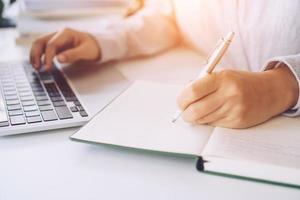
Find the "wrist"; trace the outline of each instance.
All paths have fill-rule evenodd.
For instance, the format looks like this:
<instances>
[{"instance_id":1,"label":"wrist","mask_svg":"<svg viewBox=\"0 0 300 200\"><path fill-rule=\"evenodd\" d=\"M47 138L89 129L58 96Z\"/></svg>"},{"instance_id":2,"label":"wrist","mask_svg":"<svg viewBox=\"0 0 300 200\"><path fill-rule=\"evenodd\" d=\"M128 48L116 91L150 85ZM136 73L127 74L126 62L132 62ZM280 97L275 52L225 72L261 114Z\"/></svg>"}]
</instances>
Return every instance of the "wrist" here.
<instances>
[{"instance_id":1,"label":"wrist","mask_svg":"<svg viewBox=\"0 0 300 200\"><path fill-rule=\"evenodd\" d=\"M90 37L92 41L93 45L94 44L96 48L96 55L94 61L99 62L97 61L101 61L102 57L101 48L98 40L97 39L93 34L87 33L88 37Z\"/></svg>"},{"instance_id":2,"label":"wrist","mask_svg":"<svg viewBox=\"0 0 300 200\"><path fill-rule=\"evenodd\" d=\"M299 88L298 83L292 72L290 70L286 65L282 64L282 65L274 69L263 72L262 75L263 76L267 86L268 86L269 95L270 95L272 105L276 108L278 108L274 110L274 115L277 114L281 113L287 110L292 108L296 105L299 95Z\"/></svg>"}]
</instances>

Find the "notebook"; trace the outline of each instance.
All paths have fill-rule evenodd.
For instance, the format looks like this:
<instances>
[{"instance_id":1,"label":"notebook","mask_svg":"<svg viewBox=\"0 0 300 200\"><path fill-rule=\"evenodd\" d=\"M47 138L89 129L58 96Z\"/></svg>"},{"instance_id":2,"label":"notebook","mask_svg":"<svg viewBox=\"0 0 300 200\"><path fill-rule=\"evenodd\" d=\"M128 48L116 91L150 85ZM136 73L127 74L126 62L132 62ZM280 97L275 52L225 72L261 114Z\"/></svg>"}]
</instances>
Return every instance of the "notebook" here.
<instances>
[{"instance_id":1,"label":"notebook","mask_svg":"<svg viewBox=\"0 0 300 200\"><path fill-rule=\"evenodd\" d=\"M174 123L171 122L175 111L177 111L176 98L183 86L140 81L136 81L131 86L99 113L88 123L71 137L72 140L111 145L144 150L147 150L192 156L197 159L196 166L199 171L204 172L222 175L232 176L288 186L296 187L300 187L300 118L295 118L277 117L261 125L252 128L240 130L235 129L219 128L203 125L189 124L180 119Z\"/></svg>"}]
</instances>

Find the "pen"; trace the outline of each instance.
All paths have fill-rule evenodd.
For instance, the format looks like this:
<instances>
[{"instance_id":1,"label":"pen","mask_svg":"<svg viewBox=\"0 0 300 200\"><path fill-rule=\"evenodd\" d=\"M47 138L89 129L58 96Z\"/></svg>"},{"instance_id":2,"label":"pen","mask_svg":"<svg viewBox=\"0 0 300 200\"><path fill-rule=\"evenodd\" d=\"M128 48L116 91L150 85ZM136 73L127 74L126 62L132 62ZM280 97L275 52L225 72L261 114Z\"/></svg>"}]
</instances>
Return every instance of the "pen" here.
<instances>
[{"instance_id":1,"label":"pen","mask_svg":"<svg viewBox=\"0 0 300 200\"><path fill-rule=\"evenodd\" d=\"M226 37L221 39L219 46L218 44L217 46L209 58L204 70L201 71L197 78L202 78L207 75L212 73L215 68L218 64L224 55L230 44L234 36L234 32L229 32ZM185 110L180 110L176 112L172 120L173 123L177 122L176 121L181 115L184 111Z\"/></svg>"}]
</instances>

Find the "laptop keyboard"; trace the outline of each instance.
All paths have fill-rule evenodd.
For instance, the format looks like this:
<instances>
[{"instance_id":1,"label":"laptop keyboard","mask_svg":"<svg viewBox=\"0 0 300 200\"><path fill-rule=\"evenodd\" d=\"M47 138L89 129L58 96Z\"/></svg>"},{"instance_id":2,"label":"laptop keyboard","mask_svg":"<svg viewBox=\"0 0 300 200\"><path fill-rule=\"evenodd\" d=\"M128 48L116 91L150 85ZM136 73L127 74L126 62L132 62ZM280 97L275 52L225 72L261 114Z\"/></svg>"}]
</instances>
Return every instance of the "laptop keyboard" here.
<instances>
[{"instance_id":1,"label":"laptop keyboard","mask_svg":"<svg viewBox=\"0 0 300 200\"><path fill-rule=\"evenodd\" d=\"M55 66L51 73L42 72L38 73L27 63L22 64L9 64L10 66L1 67L0 74L1 85L0 104L0 127L13 126L37 123L45 123L51 121L72 119L75 113L79 113L79 116L84 117L88 117L87 113L62 74Z\"/></svg>"}]
</instances>

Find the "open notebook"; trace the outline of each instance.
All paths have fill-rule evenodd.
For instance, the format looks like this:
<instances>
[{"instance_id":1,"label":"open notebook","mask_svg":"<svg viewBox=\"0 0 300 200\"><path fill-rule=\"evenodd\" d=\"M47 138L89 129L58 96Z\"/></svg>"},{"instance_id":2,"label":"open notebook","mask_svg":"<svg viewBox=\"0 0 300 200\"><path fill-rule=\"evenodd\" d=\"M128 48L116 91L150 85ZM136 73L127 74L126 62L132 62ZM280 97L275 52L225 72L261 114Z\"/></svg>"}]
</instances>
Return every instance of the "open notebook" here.
<instances>
[{"instance_id":1,"label":"open notebook","mask_svg":"<svg viewBox=\"0 0 300 200\"><path fill-rule=\"evenodd\" d=\"M262 125L247 129L241 130L237 130L222 128L215 128L210 126L192 125L179 120L175 123L170 122L177 108L175 100L182 87L177 85L170 85L148 82L138 81L133 84L117 98L98 114L86 125L71 137L73 140L114 145L132 148L188 155L198 157L197 169L206 172L256 179L267 182L277 183L289 186L300 186L300 119L294 118L277 117Z\"/></svg>"}]
</instances>

